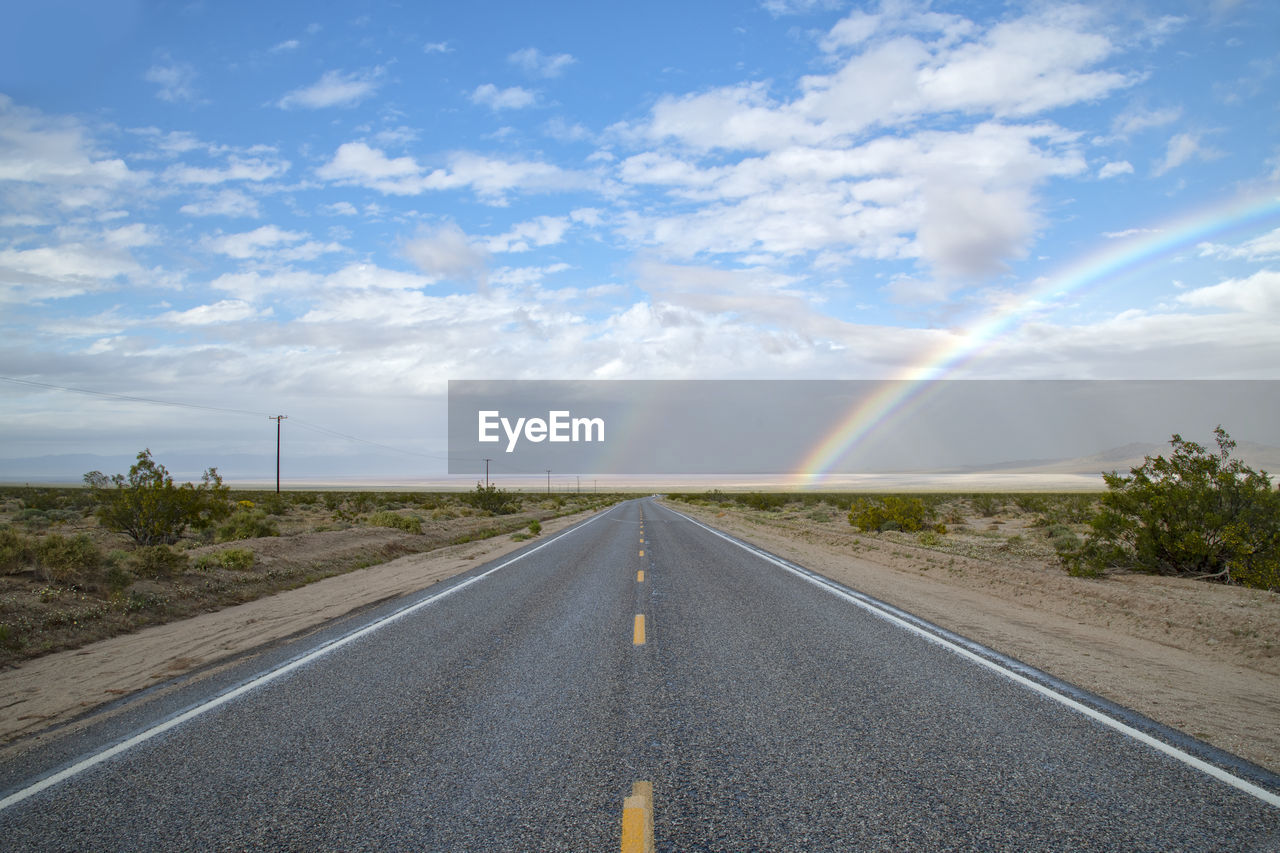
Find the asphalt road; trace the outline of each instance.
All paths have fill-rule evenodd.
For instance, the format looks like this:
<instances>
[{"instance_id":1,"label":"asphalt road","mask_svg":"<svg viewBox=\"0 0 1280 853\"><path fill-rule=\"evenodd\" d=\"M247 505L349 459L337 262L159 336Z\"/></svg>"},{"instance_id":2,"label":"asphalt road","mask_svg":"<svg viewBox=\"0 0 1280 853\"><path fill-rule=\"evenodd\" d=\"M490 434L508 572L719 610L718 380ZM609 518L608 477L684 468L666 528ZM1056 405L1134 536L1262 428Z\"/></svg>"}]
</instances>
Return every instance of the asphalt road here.
<instances>
[{"instance_id":1,"label":"asphalt road","mask_svg":"<svg viewBox=\"0 0 1280 853\"><path fill-rule=\"evenodd\" d=\"M6 850L617 850L622 800L637 779L654 783L657 849L674 851L823 850L1280 850L1280 807L1064 705L759 556L648 500L626 502L555 538L429 590L407 609L398 601L150 702L144 699L100 726L54 743L0 770L0 846ZM32 794L28 786L68 767L66 777ZM103 760L92 757L132 736L138 742ZM636 615L643 615L645 642L636 645Z\"/></svg>"}]
</instances>

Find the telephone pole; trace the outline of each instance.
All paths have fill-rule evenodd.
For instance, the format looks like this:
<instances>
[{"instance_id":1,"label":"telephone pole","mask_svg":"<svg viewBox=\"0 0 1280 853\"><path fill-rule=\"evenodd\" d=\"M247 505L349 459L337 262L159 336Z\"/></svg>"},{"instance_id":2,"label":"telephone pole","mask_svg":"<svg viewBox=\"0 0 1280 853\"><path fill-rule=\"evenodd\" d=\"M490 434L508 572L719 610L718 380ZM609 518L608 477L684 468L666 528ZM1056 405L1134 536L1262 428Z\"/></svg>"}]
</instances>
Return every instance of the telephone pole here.
<instances>
[{"instance_id":1,"label":"telephone pole","mask_svg":"<svg viewBox=\"0 0 1280 853\"><path fill-rule=\"evenodd\" d=\"M284 415L278 415L276 416L269 416L268 419L277 420L277 448L276 481L276 493L280 494L280 459L281 437L281 421L288 418Z\"/></svg>"},{"instance_id":2,"label":"telephone pole","mask_svg":"<svg viewBox=\"0 0 1280 853\"><path fill-rule=\"evenodd\" d=\"M484 458L485 466L485 488L488 489L489 485L489 464L491 460L490 458Z\"/></svg>"},{"instance_id":3,"label":"telephone pole","mask_svg":"<svg viewBox=\"0 0 1280 853\"><path fill-rule=\"evenodd\" d=\"M551 493L550 480L551 469L545 469L547 476L547 492L548 496Z\"/></svg>"}]
</instances>

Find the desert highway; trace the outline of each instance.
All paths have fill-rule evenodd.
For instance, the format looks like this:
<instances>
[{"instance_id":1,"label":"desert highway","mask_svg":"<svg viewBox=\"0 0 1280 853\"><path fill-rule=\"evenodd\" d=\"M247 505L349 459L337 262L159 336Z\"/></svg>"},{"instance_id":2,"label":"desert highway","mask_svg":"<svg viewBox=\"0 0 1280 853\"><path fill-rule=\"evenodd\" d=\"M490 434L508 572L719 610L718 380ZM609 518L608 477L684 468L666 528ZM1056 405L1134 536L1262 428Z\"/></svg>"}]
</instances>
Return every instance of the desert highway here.
<instances>
[{"instance_id":1,"label":"desert highway","mask_svg":"<svg viewBox=\"0 0 1280 853\"><path fill-rule=\"evenodd\" d=\"M1123 720L1107 722L962 645L951 645L904 617L891 615L645 499L622 503L568 530L404 600L365 612L152 700L138 699L107 720L0 766L0 848L7 850L219 850L224 849L618 851L623 799L637 780L653 783L656 848L669 851L1072 850L1280 850L1280 805L1274 778L1152 743Z\"/></svg>"}]
</instances>

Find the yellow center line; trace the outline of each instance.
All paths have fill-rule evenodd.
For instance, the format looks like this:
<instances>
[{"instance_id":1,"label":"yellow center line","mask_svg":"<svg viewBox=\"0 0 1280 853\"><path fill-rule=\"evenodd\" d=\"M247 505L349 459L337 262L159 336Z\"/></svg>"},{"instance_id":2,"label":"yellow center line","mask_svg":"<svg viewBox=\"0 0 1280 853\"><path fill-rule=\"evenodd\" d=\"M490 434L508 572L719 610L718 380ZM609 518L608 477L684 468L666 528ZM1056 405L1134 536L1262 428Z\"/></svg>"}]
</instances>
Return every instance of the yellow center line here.
<instances>
[{"instance_id":1,"label":"yellow center line","mask_svg":"<svg viewBox=\"0 0 1280 853\"><path fill-rule=\"evenodd\" d=\"M637 614L634 621L633 638L633 645L642 645L646 643L645 622L645 618L643 614Z\"/></svg>"},{"instance_id":2,"label":"yellow center line","mask_svg":"<svg viewBox=\"0 0 1280 853\"><path fill-rule=\"evenodd\" d=\"M644 551L642 548L640 551L639 549L639 556L642 557L643 557L645 552Z\"/></svg>"},{"instance_id":3,"label":"yellow center line","mask_svg":"<svg viewBox=\"0 0 1280 853\"><path fill-rule=\"evenodd\" d=\"M639 570L637 574L637 582L644 583L644 570Z\"/></svg>"},{"instance_id":4,"label":"yellow center line","mask_svg":"<svg viewBox=\"0 0 1280 853\"><path fill-rule=\"evenodd\" d=\"M633 783L632 794L624 799L622 820L621 853L654 853L653 822L653 797L652 784L646 780Z\"/></svg>"}]
</instances>

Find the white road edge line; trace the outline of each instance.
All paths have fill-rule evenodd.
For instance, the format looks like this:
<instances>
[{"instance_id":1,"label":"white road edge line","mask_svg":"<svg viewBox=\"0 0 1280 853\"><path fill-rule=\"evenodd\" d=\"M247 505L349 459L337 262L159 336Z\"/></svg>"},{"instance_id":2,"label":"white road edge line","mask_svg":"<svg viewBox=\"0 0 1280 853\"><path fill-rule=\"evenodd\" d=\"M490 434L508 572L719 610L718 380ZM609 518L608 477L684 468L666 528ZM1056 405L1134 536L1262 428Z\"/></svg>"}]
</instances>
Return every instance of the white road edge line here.
<instances>
[{"instance_id":1,"label":"white road edge line","mask_svg":"<svg viewBox=\"0 0 1280 853\"><path fill-rule=\"evenodd\" d=\"M675 514L719 537L851 603L876 616L898 626L1065 706L1256 798L1274 807L1280 807L1280 796L1251 783L1056 691L913 624L843 590L823 578L803 571L761 550L756 549L675 510L667 508Z\"/></svg>"},{"instance_id":2,"label":"white road edge line","mask_svg":"<svg viewBox=\"0 0 1280 853\"><path fill-rule=\"evenodd\" d=\"M359 639L461 590L589 525L611 511L606 510L535 547L476 576L381 618L360 629L331 641L300 657L260 675L233 689L139 733L102 751L92 754L76 763L0 800L1 811L83 772L152 738L256 689Z\"/></svg>"}]
</instances>

